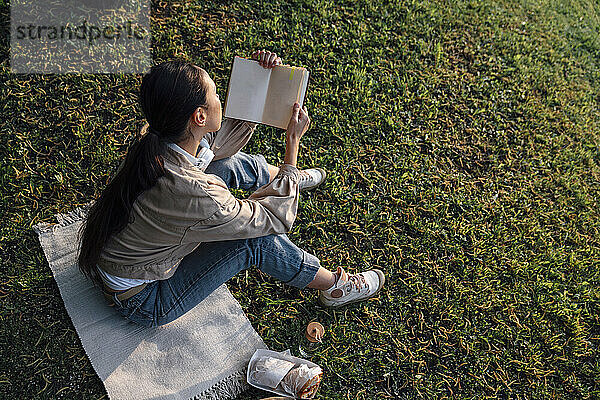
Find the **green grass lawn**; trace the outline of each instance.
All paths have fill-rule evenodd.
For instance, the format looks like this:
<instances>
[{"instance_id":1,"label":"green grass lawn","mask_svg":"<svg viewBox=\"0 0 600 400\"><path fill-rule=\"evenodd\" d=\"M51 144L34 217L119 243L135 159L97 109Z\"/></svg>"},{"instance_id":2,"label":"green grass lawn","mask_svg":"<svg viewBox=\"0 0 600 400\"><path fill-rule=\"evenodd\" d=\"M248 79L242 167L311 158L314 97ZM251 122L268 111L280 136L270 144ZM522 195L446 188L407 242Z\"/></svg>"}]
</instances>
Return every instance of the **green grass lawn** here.
<instances>
[{"instance_id":1,"label":"green grass lawn","mask_svg":"<svg viewBox=\"0 0 600 400\"><path fill-rule=\"evenodd\" d=\"M378 298L334 311L318 306L314 292L292 289L254 270L234 278L228 285L269 348L297 352L306 323L318 319L327 333L311 359L325 370L320 399L502 398L507 399L600 399L600 145L600 4L596 1L559 0L515 1L326 1L236 2L224 7L210 2L155 2L152 12L154 62L181 56L207 69L224 99L231 58L264 48L274 51L287 63L311 70L306 104L313 122L302 143L299 167L321 166L329 172L328 180L315 191L303 193L291 237L297 245L317 255L324 266L333 269L339 265L352 272L378 267L386 273L387 285ZM1 43L0 142L1 215L0 249L0 398L108 398L72 326L32 226L81 205L99 195L126 152L128 143L144 121L137 100L140 75L10 75L7 29ZM244 152L263 154L274 165L283 161L285 131L260 125ZM249 390L241 399L267 398L267 393ZM1 1L3 26L9 22L9 7Z\"/></svg>"}]
</instances>

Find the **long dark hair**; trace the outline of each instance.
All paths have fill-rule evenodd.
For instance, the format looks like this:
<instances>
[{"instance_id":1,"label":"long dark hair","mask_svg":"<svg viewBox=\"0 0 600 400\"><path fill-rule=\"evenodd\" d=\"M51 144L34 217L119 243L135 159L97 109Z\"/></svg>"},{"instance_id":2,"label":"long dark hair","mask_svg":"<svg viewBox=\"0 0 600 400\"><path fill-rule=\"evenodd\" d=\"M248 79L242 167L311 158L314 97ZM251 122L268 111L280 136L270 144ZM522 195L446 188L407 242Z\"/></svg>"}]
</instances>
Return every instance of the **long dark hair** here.
<instances>
[{"instance_id":1,"label":"long dark hair","mask_svg":"<svg viewBox=\"0 0 600 400\"><path fill-rule=\"evenodd\" d=\"M120 232L130 222L129 217L134 201L144 191L154 186L160 177L165 175L163 157L166 151L165 141L179 142L191 135L188 124L189 118L198 107L206 105L206 97L208 86L204 71L191 63L181 60L171 60L152 67L148 73L143 76L139 96L140 105L147 122L137 138L128 149L125 160L99 197L90 207L86 219L79 232L80 244L78 263L80 271L100 287L102 282L96 268L102 249L111 235Z\"/></svg>"}]
</instances>

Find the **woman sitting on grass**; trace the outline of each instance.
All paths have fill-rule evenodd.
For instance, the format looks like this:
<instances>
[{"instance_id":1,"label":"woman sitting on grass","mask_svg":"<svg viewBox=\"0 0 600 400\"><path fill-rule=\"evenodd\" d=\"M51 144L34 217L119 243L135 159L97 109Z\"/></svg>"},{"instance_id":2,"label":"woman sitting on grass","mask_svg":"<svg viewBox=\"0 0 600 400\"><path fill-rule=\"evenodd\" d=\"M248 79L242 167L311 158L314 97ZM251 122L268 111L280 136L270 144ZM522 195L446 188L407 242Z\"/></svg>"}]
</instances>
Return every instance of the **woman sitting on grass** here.
<instances>
[{"instance_id":1,"label":"woman sitting on grass","mask_svg":"<svg viewBox=\"0 0 600 400\"><path fill-rule=\"evenodd\" d=\"M249 140L257 124L228 118L222 121L221 103L213 81L205 70L188 62L173 60L154 66L141 80L140 103L147 122L140 139L131 146L121 167L89 211L84 225L78 262L82 272L101 288L120 314L132 321L147 326L157 326L169 323L194 307L218 287L239 272L254 265L267 274L295 287L318 289L321 304L334 307L370 298L378 293L384 282L384 274L377 269L350 276L340 266L334 274L321 266L318 258L294 245L285 233L289 232L296 217L299 191L317 187L325 178L325 172L319 168L299 171L296 166L300 140L308 128L310 120L306 109L295 103L287 129L285 158L280 168L268 164L263 155L250 155L239 151ZM281 64L281 59L271 52L262 50L251 54L266 69ZM232 195L229 188L240 188L254 191L248 199L240 200Z\"/></svg>"}]
</instances>

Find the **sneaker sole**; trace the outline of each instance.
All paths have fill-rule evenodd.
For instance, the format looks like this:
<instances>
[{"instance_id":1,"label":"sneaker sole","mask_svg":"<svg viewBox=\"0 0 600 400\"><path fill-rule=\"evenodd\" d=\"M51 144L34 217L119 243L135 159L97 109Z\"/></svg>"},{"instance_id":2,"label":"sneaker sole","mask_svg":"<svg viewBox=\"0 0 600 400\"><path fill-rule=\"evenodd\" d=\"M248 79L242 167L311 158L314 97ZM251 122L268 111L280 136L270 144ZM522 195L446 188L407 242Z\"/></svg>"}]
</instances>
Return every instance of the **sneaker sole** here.
<instances>
[{"instance_id":1,"label":"sneaker sole","mask_svg":"<svg viewBox=\"0 0 600 400\"><path fill-rule=\"evenodd\" d=\"M327 176L326 171L323 169L319 167L317 167L313 169L315 169L319 170L323 174L323 178L317 185L310 187L305 188L300 191L305 191L314 189L318 187L326 180Z\"/></svg>"},{"instance_id":2,"label":"sneaker sole","mask_svg":"<svg viewBox=\"0 0 600 400\"><path fill-rule=\"evenodd\" d=\"M360 299L356 299L340 305L327 305L323 303L321 296L318 297L318 302L321 306L326 307L332 308L341 307L355 303L367 300L374 297L380 292L383 287L385 283L385 276L381 270L377 269L373 269L374 272L376 272L379 278L379 283L380 281L379 287L376 292L375 292L370 296L366 298Z\"/></svg>"}]
</instances>

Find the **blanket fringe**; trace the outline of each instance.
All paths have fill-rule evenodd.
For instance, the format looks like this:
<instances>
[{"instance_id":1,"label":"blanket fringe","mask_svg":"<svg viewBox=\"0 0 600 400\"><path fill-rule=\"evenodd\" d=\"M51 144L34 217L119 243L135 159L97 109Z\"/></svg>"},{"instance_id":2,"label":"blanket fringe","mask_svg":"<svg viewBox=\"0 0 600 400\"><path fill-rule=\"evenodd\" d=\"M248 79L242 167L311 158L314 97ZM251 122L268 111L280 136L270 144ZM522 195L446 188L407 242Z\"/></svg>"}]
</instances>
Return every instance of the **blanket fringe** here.
<instances>
[{"instance_id":1,"label":"blanket fringe","mask_svg":"<svg viewBox=\"0 0 600 400\"><path fill-rule=\"evenodd\" d=\"M210 388L190 399L191 400L208 400L231 399L236 397L243 392L247 390L249 386L246 382L246 366L244 368L235 372L226 378L222 380Z\"/></svg>"},{"instance_id":2,"label":"blanket fringe","mask_svg":"<svg viewBox=\"0 0 600 400\"><path fill-rule=\"evenodd\" d=\"M65 214L58 213L55 217L56 217L58 223L52 224L44 222L37 224L32 227L33 229L38 235L52 231L53 231L59 228L64 227L81 220L86 217L89 210L93 203L93 200Z\"/></svg>"}]
</instances>

